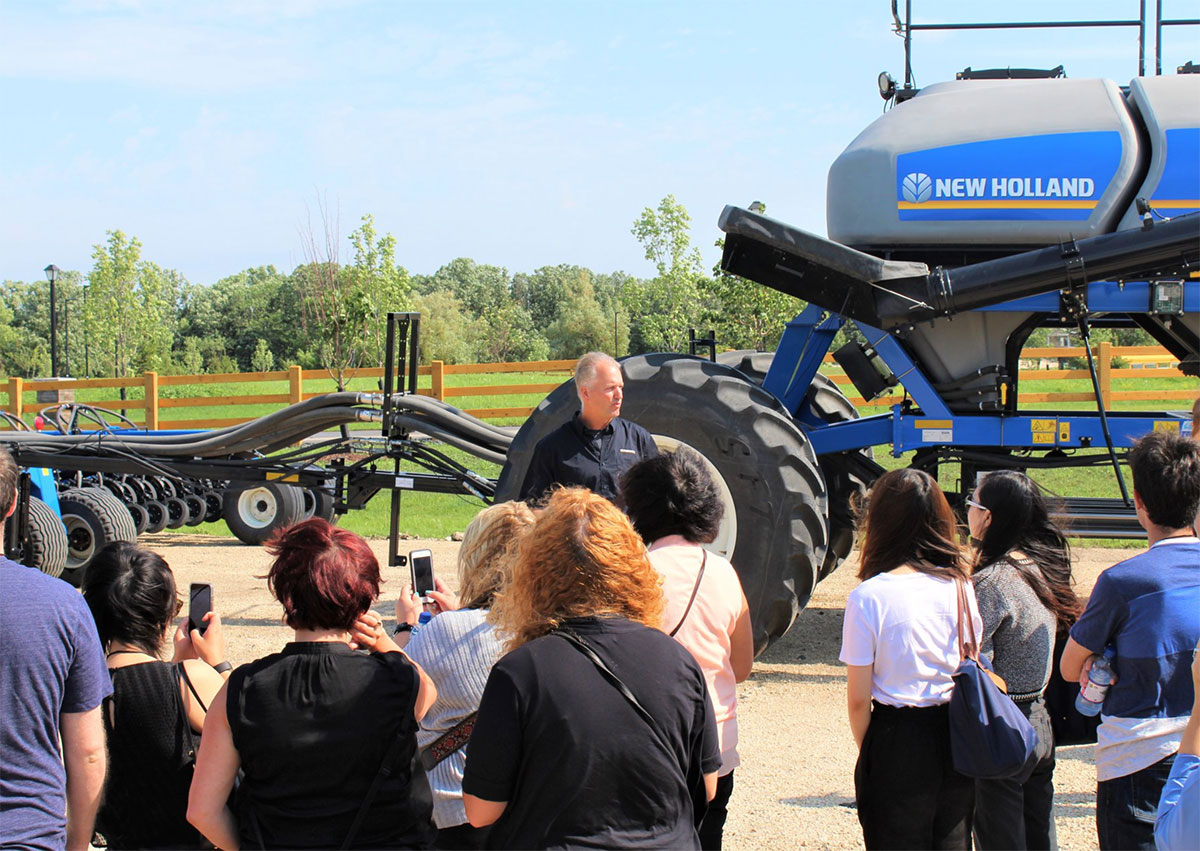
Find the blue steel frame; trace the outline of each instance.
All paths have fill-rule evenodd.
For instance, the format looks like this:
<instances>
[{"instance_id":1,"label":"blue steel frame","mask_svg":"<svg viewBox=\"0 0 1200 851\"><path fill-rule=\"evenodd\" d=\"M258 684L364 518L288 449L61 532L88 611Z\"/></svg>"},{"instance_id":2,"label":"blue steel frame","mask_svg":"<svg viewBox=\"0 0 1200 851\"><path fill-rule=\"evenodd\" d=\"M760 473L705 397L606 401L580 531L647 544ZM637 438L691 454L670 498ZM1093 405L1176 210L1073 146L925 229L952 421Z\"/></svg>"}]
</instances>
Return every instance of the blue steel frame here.
<instances>
[{"instance_id":1,"label":"blue steel frame","mask_svg":"<svg viewBox=\"0 0 1200 851\"><path fill-rule=\"evenodd\" d=\"M811 304L787 325L763 385L802 423L817 454L859 450L891 443L894 457L913 450L936 447L974 447L1039 450L1101 448L1106 446L1098 413L1022 411L1018 414L951 413L929 380L892 333L860 323L856 325L904 387L911 402L894 405L891 412L838 423L824 423L807 405L804 397L845 318ZM1190 412L1126 412L1106 411L1114 446L1127 449L1140 437L1153 430L1175 430L1191 434ZM1090 313L1122 313L1145 312L1150 304L1151 285L1146 282L1097 282L1089 285L1088 304ZM989 307L982 310L1057 314L1059 307L1059 293L1047 293ZM1186 316L1195 317L1200 298L1200 281L1185 282L1184 301Z\"/></svg>"}]
</instances>

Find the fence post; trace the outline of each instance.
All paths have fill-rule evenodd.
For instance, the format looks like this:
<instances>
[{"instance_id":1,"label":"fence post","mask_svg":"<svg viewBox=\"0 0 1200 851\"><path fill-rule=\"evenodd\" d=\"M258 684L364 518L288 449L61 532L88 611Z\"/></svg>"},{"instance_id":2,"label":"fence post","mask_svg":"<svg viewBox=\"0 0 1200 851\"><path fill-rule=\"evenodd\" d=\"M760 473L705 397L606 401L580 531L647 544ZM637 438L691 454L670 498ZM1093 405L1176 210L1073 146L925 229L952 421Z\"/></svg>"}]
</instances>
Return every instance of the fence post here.
<instances>
[{"instance_id":1,"label":"fence post","mask_svg":"<svg viewBox=\"0 0 1200 851\"><path fill-rule=\"evenodd\" d=\"M436 399L444 401L445 397L444 388L444 362L440 360L435 360L431 362L431 386L432 394Z\"/></svg>"},{"instance_id":2,"label":"fence post","mask_svg":"<svg viewBox=\"0 0 1200 851\"><path fill-rule=\"evenodd\" d=\"M296 404L303 400L302 385L302 371L300 365L292 365L288 367L289 387L289 404Z\"/></svg>"},{"instance_id":3,"label":"fence post","mask_svg":"<svg viewBox=\"0 0 1200 851\"><path fill-rule=\"evenodd\" d=\"M8 388L9 400L8 411L16 417L20 419L23 415L23 379L19 377L14 376L9 378Z\"/></svg>"},{"instance_id":4,"label":"fence post","mask_svg":"<svg viewBox=\"0 0 1200 851\"><path fill-rule=\"evenodd\" d=\"M1103 406L1106 411L1111 410L1112 391L1111 386L1111 344L1107 341L1101 341L1099 345L1099 362L1097 366L1098 379Z\"/></svg>"},{"instance_id":5,"label":"fence post","mask_svg":"<svg viewBox=\"0 0 1200 851\"><path fill-rule=\"evenodd\" d=\"M144 374L144 426L149 430L158 430L159 414L159 389L157 372L149 371Z\"/></svg>"}]
</instances>

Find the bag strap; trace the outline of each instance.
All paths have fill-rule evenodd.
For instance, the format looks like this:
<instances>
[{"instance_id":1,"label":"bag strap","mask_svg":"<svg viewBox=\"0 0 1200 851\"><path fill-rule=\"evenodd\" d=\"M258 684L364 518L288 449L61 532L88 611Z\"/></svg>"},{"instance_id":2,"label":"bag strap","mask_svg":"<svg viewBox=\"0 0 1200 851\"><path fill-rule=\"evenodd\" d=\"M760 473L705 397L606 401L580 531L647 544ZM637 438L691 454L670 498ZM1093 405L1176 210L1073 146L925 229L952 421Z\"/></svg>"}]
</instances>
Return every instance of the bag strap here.
<instances>
[{"instance_id":1,"label":"bag strap","mask_svg":"<svg viewBox=\"0 0 1200 851\"><path fill-rule=\"evenodd\" d=\"M551 633L564 639L590 660L600 672L622 695L654 733L669 754L675 755L674 749L670 744L669 740L656 720L637 699L622 680L608 667L591 646L573 631L561 625Z\"/></svg>"},{"instance_id":2,"label":"bag strap","mask_svg":"<svg viewBox=\"0 0 1200 851\"><path fill-rule=\"evenodd\" d=\"M178 662L177 667L178 673L182 680L187 686L193 697L205 714L207 714L208 709L191 680L187 673L183 662Z\"/></svg>"},{"instance_id":3,"label":"bag strap","mask_svg":"<svg viewBox=\"0 0 1200 851\"><path fill-rule=\"evenodd\" d=\"M979 644L975 632L973 620L970 614L970 609L965 581L956 577L957 607L958 647L961 659L969 658L979 662ZM964 636L964 621L969 635L969 639Z\"/></svg>"},{"instance_id":4,"label":"bag strap","mask_svg":"<svg viewBox=\"0 0 1200 851\"><path fill-rule=\"evenodd\" d=\"M701 548L702 554L702 561L687 605L677 625L669 632L669 636L674 637L685 621L692 607L703 577L707 558L707 550Z\"/></svg>"},{"instance_id":5,"label":"bag strap","mask_svg":"<svg viewBox=\"0 0 1200 851\"><path fill-rule=\"evenodd\" d=\"M357 834L365 818L367 812L377 795L383 783L393 772L397 759L402 752L406 743L406 738L402 733L396 735L382 761L380 767L360 805L350 828L340 847L341 851L349 848Z\"/></svg>"},{"instance_id":6,"label":"bag strap","mask_svg":"<svg viewBox=\"0 0 1200 851\"><path fill-rule=\"evenodd\" d=\"M472 733L478 713L474 711L457 724L448 730L428 746L422 750L420 758L422 765L426 771L430 771L443 761L466 745Z\"/></svg>"}]
</instances>

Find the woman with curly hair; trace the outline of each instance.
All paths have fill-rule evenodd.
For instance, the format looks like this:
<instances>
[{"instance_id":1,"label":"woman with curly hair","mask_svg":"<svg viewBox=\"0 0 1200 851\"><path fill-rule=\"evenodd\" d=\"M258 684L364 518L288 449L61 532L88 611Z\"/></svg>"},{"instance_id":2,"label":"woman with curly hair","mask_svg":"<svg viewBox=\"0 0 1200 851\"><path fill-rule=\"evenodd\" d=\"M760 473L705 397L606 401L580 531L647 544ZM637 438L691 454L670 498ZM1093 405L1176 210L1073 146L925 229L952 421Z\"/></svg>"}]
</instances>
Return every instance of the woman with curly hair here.
<instances>
[{"instance_id":1,"label":"woman with curly hair","mask_svg":"<svg viewBox=\"0 0 1200 851\"><path fill-rule=\"evenodd\" d=\"M907 468L885 472L870 489L860 549L860 584L849 595L845 609L841 661L847 665L848 719L860 751L854 777L858 816L867 849L925 848L936 849L971 849L971 819L974 800L974 781L954 770L950 749L949 704L960 659L959 620L970 617L976 636L983 630L964 560L957 544L956 519L935 479L923 471Z\"/></svg>"},{"instance_id":2,"label":"woman with curly hair","mask_svg":"<svg viewBox=\"0 0 1200 851\"><path fill-rule=\"evenodd\" d=\"M489 847L522 848L581 846L620 848L700 848L696 826L715 790L720 758L714 718L702 671L685 648L659 630L664 606L658 576L628 518L605 499L580 488L556 490L533 528L520 543L510 585L497 597L493 610L510 650L494 667L485 689L469 749L463 785L466 814L474 826L493 824Z\"/></svg>"},{"instance_id":3,"label":"woman with curly hair","mask_svg":"<svg viewBox=\"0 0 1200 851\"><path fill-rule=\"evenodd\" d=\"M413 661L427 672L439 690L437 699L422 720L417 736L433 793L433 815L439 831L434 847L452 849L481 848L488 828L474 828L467 820L462 799L462 780L466 757L466 748L489 673L504 651L495 626L487 620L496 593L505 585L516 545L534 524L534 515L524 502L502 502L481 510L467 527L458 556L458 595L446 593L444 589L432 592L434 617L425 626L416 626L423 607L420 598L409 592L396 600L397 641Z\"/></svg>"},{"instance_id":4,"label":"woman with curly hair","mask_svg":"<svg viewBox=\"0 0 1200 851\"><path fill-rule=\"evenodd\" d=\"M1037 762L1028 777L976 781L975 838L978 849L1049 849L1057 846L1053 810L1054 735L1043 696L1051 677L1056 637L1067 633L1080 614L1081 604L1074 590L1068 541L1052 520L1045 499L1037 485L1021 472L997 471L983 475L967 505L968 526L976 548L973 579L984 627L981 637L981 653L987 656L997 674L1005 680L1009 696L1030 720L1038 734Z\"/></svg>"}]
</instances>

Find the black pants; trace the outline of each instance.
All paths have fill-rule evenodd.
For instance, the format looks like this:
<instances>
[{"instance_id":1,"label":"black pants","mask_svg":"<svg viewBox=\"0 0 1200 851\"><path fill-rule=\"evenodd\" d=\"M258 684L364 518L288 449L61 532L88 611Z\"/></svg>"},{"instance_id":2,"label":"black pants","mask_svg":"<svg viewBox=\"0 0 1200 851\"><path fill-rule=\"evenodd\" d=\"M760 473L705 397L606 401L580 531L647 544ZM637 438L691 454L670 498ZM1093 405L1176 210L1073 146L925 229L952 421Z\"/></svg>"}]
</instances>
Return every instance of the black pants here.
<instances>
[{"instance_id":1,"label":"black pants","mask_svg":"<svg viewBox=\"0 0 1200 851\"><path fill-rule=\"evenodd\" d=\"M709 803L702 822L698 828L701 850L706 851L721 851L722 846L723 830L728 815L728 804L734 786L733 771L718 778L715 796Z\"/></svg>"},{"instance_id":2,"label":"black pants","mask_svg":"<svg viewBox=\"0 0 1200 851\"><path fill-rule=\"evenodd\" d=\"M975 781L953 770L949 738L948 705L898 708L874 703L869 726L855 768L855 785L858 815L867 849L959 849L970 851L972 814L975 794Z\"/></svg>"},{"instance_id":3,"label":"black pants","mask_svg":"<svg viewBox=\"0 0 1200 851\"><path fill-rule=\"evenodd\" d=\"M452 827L439 829L433 847L437 849L446 849L446 851L467 851L484 848L489 834L491 830L491 826L475 828L469 822Z\"/></svg>"},{"instance_id":4,"label":"black pants","mask_svg":"<svg viewBox=\"0 0 1200 851\"><path fill-rule=\"evenodd\" d=\"M1052 722L1044 702L1040 699L1032 702L1016 704L1030 721L1038 736L1037 761L1028 779L977 780L974 825L976 847L982 851L1003 851L1007 849L1029 849L1033 851L1048 851L1057 847L1053 810L1055 754Z\"/></svg>"}]
</instances>

